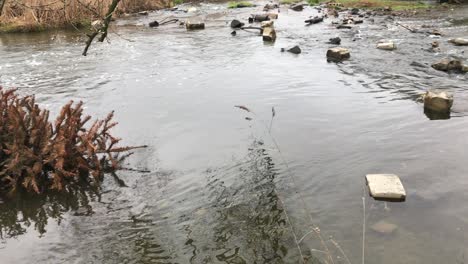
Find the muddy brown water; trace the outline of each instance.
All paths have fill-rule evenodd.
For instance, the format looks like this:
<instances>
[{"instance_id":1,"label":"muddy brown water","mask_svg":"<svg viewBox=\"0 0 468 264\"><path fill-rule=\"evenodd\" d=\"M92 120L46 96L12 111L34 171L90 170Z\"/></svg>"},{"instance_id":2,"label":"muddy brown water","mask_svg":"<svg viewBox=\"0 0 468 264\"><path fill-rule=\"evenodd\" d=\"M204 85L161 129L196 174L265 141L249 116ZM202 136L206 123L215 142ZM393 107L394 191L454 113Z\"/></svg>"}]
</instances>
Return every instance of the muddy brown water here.
<instances>
[{"instance_id":1,"label":"muddy brown water","mask_svg":"<svg viewBox=\"0 0 468 264\"><path fill-rule=\"evenodd\" d=\"M129 145L148 144L150 148L136 152L126 163L128 167L151 172L121 171L119 175L129 187L121 187L110 177L104 182L101 195L79 193L77 197L57 197L46 200L28 199L1 202L0 223L1 234L0 263L299 263L299 253L292 233L302 239L300 246L309 263L326 263L324 248L310 228L317 226L336 263L348 263L340 249L352 263L362 263L362 230L365 217L365 263L468 263L468 165L467 76L438 72L427 66L448 55L466 58L466 48L448 45L447 38L468 36L467 7L419 15L411 18L375 17L350 30L336 30L329 20L306 28L302 21L317 12L313 7L298 13L282 8L276 25L278 38L275 44L264 44L259 36L242 31L232 38L228 24L233 17L244 20L262 7L227 11L225 4L201 4L196 14L207 18L206 30L189 32L175 24L152 29L143 25L168 16L184 17L192 14L161 11L120 21L109 43L93 45L87 58L80 56L83 46L78 32L0 35L0 85L7 87L17 87L22 94L36 94L41 105L49 107L54 113L69 100L85 100L87 113L102 117L113 109L120 124L115 132ZM405 203L388 203L371 200L365 189L364 176L368 173L394 173L399 174L409 194ZM419 94L430 88L438 88L454 93L455 103L450 119L430 121L418 99ZM338 64L326 62L327 39L341 36L343 46L351 49L351 60ZM446 34L440 38L423 34L412 34L395 23L416 27L425 26L439 29ZM392 234L381 234L370 228L381 220L398 226ZM393 52L374 49L379 39L392 39L399 48ZM302 55L281 53L280 48L297 44L303 49ZM441 52L435 53L427 50L434 39L441 42ZM244 105L254 112L249 113L233 106ZM272 106L276 115L271 123ZM410 66L413 61L423 65Z\"/></svg>"}]
</instances>

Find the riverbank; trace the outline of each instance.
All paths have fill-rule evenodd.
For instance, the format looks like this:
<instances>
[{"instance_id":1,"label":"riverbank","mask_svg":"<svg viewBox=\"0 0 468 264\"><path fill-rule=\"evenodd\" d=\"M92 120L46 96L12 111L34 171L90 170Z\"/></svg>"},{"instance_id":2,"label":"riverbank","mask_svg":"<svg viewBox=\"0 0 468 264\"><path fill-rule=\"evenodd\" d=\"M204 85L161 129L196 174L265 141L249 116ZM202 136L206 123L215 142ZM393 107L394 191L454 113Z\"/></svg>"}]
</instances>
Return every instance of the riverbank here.
<instances>
[{"instance_id":1,"label":"riverbank","mask_svg":"<svg viewBox=\"0 0 468 264\"><path fill-rule=\"evenodd\" d=\"M111 0L94 1L88 0L72 0L67 2L48 0L21 0L19 1L7 1L0 16L0 33L35 32L43 31L51 29L82 28L89 28L92 21L104 17ZM132 1L121 1L115 13L115 17L127 16L131 14L146 10L154 10L172 6L173 0L136 0Z\"/></svg>"}]
</instances>

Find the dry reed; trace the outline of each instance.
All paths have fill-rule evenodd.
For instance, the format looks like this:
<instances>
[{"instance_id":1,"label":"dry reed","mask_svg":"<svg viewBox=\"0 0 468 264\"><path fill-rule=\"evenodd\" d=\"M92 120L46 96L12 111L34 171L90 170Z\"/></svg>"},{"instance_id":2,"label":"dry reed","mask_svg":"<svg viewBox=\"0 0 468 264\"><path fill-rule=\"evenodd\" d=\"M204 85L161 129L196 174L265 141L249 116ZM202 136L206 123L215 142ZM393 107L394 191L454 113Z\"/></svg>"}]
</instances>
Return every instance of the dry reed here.
<instances>
[{"instance_id":1,"label":"dry reed","mask_svg":"<svg viewBox=\"0 0 468 264\"><path fill-rule=\"evenodd\" d=\"M6 0L0 19L0 31L31 31L52 28L77 27L90 25L91 21L102 19L105 15L112 0ZM145 10L152 10L170 6L173 0L121 0L115 13L118 16L127 13L133 13Z\"/></svg>"}]
</instances>

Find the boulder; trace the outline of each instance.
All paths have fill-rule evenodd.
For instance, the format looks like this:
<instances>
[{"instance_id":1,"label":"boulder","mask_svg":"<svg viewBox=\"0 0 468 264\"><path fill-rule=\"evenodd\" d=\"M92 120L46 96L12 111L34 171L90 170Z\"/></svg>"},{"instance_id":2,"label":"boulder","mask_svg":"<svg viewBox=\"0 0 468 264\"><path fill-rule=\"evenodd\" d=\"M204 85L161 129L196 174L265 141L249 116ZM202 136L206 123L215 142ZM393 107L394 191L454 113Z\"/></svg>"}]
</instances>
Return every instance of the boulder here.
<instances>
[{"instance_id":1,"label":"boulder","mask_svg":"<svg viewBox=\"0 0 468 264\"><path fill-rule=\"evenodd\" d=\"M424 108L435 112L439 112L446 113L450 112L450 110L453 104L453 96L445 92L444 92L427 91L423 96Z\"/></svg>"},{"instance_id":2,"label":"boulder","mask_svg":"<svg viewBox=\"0 0 468 264\"><path fill-rule=\"evenodd\" d=\"M205 26L204 22L195 20L187 20L185 23L186 29L189 30L195 30L204 29L205 27Z\"/></svg>"},{"instance_id":3,"label":"boulder","mask_svg":"<svg viewBox=\"0 0 468 264\"><path fill-rule=\"evenodd\" d=\"M262 28L273 27L274 25L273 21L263 21L262 23L261 21L261 26Z\"/></svg>"},{"instance_id":4,"label":"boulder","mask_svg":"<svg viewBox=\"0 0 468 264\"><path fill-rule=\"evenodd\" d=\"M395 50L396 48L396 47L395 43L390 41L391 42L386 42L378 43L377 46L378 49L387 50Z\"/></svg>"},{"instance_id":5,"label":"boulder","mask_svg":"<svg viewBox=\"0 0 468 264\"><path fill-rule=\"evenodd\" d=\"M300 54L301 52L301 51L300 47L296 45L296 46L293 47L288 49L287 51L294 54Z\"/></svg>"},{"instance_id":6,"label":"boulder","mask_svg":"<svg viewBox=\"0 0 468 264\"><path fill-rule=\"evenodd\" d=\"M456 59L445 58L445 59L431 65L432 67L433 68L440 71L453 72L463 72L463 64L460 60Z\"/></svg>"},{"instance_id":7,"label":"boulder","mask_svg":"<svg viewBox=\"0 0 468 264\"><path fill-rule=\"evenodd\" d=\"M299 3L298 4L294 4L290 6L290 10L291 9L295 11L302 11L304 7L304 5Z\"/></svg>"},{"instance_id":8,"label":"boulder","mask_svg":"<svg viewBox=\"0 0 468 264\"><path fill-rule=\"evenodd\" d=\"M339 45L341 44L341 38L339 37L333 37L335 38L330 38L329 41L330 44Z\"/></svg>"},{"instance_id":9,"label":"boulder","mask_svg":"<svg viewBox=\"0 0 468 264\"><path fill-rule=\"evenodd\" d=\"M149 27L158 27L159 26L159 22L157 21L153 21L149 23Z\"/></svg>"},{"instance_id":10,"label":"boulder","mask_svg":"<svg viewBox=\"0 0 468 264\"><path fill-rule=\"evenodd\" d=\"M371 228L374 231L381 234L388 235L392 233L397 230L397 226L394 224L382 220L372 225Z\"/></svg>"},{"instance_id":11,"label":"boulder","mask_svg":"<svg viewBox=\"0 0 468 264\"><path fill-rule=\"evenodd\" d=\"M278 19L278 14L276 13L268 13L267 15L269 19Z\"/></svg>"},{"instance_id":12,"label":"boulder","mask_svg":"<svg viewBox=\"0 0 468 264\"><path fill-rule=\"evenodd\" d=\"M339 61L349 59L350 57L350 53L348 49L340 47L338 47L329 49L328 50L326 55L329 60Z\"/></svg>"},{"instance_id":13,"label":"boulder","mask_svg":"<svg viewBox=\"0 0 468 264\"><path fill-rule=\"evenodd\" d=\"M406 193L404 188L398 176L393 174L366 174L366 180L369 190L370 194L374 199L381 200L404 201L406 197Z\"/></svg>"},{"instance_id":14,"label":"boulder","mask_svg":"<svg viewBox=\"0 0 468 264\"><path fill-rule=\"evenodd\" d=\"M234 19L236 20L232 20L230 26L232 28L240 28L245 25L243 24L245 23L239 22L241 21Z\"/></svg>"},{"instance_id":15,"label":"boulder","mask_svg":"<svg viewBox=\"0 0 468 264\"><path fill-rule=\"evenodd\" d=\"M264 41L267 41L274 42L276 38L276 33L273 27L267 27L263 29L262 36Z\"/></svg>"},{"instance_id":16,"label":"boulder","mask_svg":"<svg viewBox=\"0 0 468 264\"><path fill-rule=\"evenodd\" d=\"M454 39L450 39L449 42L455 45L460 46L467 46L468 44L468 39L462 38L456 38Z\"/></svg>"}]
</instances>

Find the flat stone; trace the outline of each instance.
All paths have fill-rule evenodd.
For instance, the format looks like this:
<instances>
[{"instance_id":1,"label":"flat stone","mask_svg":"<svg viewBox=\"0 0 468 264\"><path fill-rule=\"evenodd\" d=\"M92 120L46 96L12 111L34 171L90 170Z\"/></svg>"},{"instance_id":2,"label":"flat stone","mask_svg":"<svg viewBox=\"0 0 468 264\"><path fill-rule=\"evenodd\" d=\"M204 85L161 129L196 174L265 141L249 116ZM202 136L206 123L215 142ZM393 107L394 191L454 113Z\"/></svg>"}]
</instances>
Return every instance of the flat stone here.
<instances>
[{"instance_id":1,"label":"flat stone","mask_svg":"<svg viewBox=\"0 0 468 264\"><path fill-rule=\"evenodd\" d=\"M450 39L449 42L455 44L453 45L464 46L468 45L468 39L460 38L456 38L454 39Z\"/></svg>"},{"instance_id":2,"label":"flat stone","mask_svg":"<svg viewBox=\"0 0 468 264\"><path fill-rule=\"evenodd\" d=\"M301 52L301 51L300 47L296 45L296 46L293 47L287 50L289 52L295 54L300 54Z\"/></svg>"},{"instance_id":3,"label":"flat stone","mask_svg":"<svg viewBox=\"0 0 468 264\"><path fill-rule=\"evenodd\" d=\"M432 67L433 68L440 71L452 72L462 72L463 70L463 64L460 60L456 59L449 58L445 58L440 61L435 63L431 65Z\"/></svg>"},{"instance_id":4,"label":"flat stone","mask_svg":"<svg viewBox=\"0 0 468 264\"><path fill-rule=\"evenodd\" d=\"M380 220L380 221L371 226L371 229L376 232L382 234L390 234L397 230L398 227L394 224L387 222L384 220Z\"/></svg>"},{"instance_id":5,"label":"flat stone","mask_svg":"<svg viewBox=\"0 0 468 264\"><path fill-rule=\"evenodd\" d=\"M376 199L396 201L404 201L406 197L406 193L404 188L398 176L393 174L367 174L366 179L367 183L371 196Z\"/></svg>"}]
</instances>

